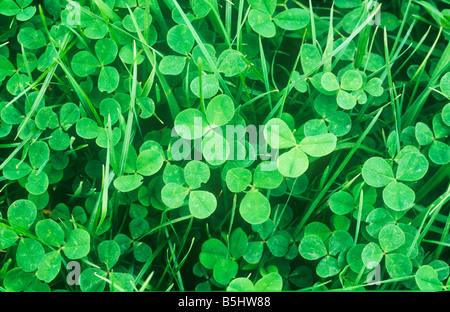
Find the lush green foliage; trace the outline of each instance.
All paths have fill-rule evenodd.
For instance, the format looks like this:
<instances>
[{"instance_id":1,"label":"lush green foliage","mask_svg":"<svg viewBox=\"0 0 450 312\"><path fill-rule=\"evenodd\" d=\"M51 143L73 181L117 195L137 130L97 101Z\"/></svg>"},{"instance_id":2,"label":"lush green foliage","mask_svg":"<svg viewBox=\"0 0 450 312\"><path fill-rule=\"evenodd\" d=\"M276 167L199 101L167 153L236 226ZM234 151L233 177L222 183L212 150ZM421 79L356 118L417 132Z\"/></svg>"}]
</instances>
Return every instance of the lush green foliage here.
<instances>
[{"instance_id":1,"label":"lush green foliage","mask_svg":"<svg viewBox=\"0 0 450 312\"><path fill-rule=\"evenodd\" d=\"M312 1L276 0L82 0L74 3L63 0L0 0L1 29L0 42L0 291L79 291L226 290L232 291L331 290L447 290L449 286L450 208L450 146L450 10L445 8L449 1L421 1L395 0L370 8L367 0ZM229 137L225 129L255 126L257 139L238 131ZM69 283L75 264L79 263L79 283Z\"/></svg>"}]
</instances>

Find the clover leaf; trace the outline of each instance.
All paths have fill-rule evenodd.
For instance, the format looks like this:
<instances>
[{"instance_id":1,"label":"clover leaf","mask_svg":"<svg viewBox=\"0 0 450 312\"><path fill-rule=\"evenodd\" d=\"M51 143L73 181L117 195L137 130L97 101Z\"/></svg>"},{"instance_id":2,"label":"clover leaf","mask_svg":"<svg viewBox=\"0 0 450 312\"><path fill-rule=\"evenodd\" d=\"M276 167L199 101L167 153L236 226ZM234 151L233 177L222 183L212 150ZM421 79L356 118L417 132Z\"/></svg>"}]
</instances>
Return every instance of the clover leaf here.
<instances>
[{"instance_id":1,"label":"clover leaf","mask_svg":"<svg viewBox=\"0 0 450 312\"><path fill-rule=\"evenodd\" d=\"M112 240L106 241L106 240L101 242L98 246L98 255L101 262L105 264L107 269L109 270L110 269L116 264L119 259L120 255L120 248L118 244L114 241Z\"/></svg>"},{"instance_id":2,"label":"clover leaf","mask_svg":"<svg viewBox=\"0 0 450 312\"><path fill-rule=\"evenodd\" d=\"M45 254L44 248L41 243L33 239L29 238L21 239L18 245L16 253L16 260L19 267L21 267L24 272L33 272L39 265L43 259Z\"/></svg>"},{"instance_id":3,"label":"clover leaf","mask_svg":"<svg viewBox=\"0 0 450 312\"><path fill-rule=\"evenodd\" d=\"M217 202L216 198L212 193L207 191L195 190L190 193L189 198L189 207L191 214L195 217L199 219L204 219L210 216L215 210L217 206Z\"/></svg>"},{"instance_id":4,"label":"clover leaf","mask_svg":"<svg viewBox=\"0 0 450 312\"><path fill-rule=\"evenodd\" d=\"M80 228L81 229L74 229L69 232L64 245L62 249L66 257L72 260L79 259L85 257L89 253L90 249L90 237L89 233L85 230Z\"/></svg>"},{"instance_id":5,"label":"clover leaf","mask_svg":"<svg viewBox=\"0 0 450 312\"><path fill-rule=\"evenodd\" d=\"M35 15L36 11L36 7L29 4L33 4L31 0L27 0L23 1L4 0L2 2L2 6L0 10L0 14L7 16L14 16L19 21L27 21L31 19Z\"/></svg>"},{"instance_id":6,"label":"clover leaf","mask_svg":"<svg viewBox=\"0 0 450 312\"><path fill-rule=\"evenodd\" d=\"M245 221L251 224L259 224L265 222L269 218L271 210L270 204L266 197L257 190L252 190L245 195L240 204L239 209L240 214Z\"/></svg>"},{"instance_id":7,"label":"clover leaf","mask_svg":"<svg viewBox=\"0 0 450 312\"><path fill-rule=\"evenodd\" d=\"M279 13L275 15L273 19L277 26L283 29L291 31L297 30L303 28L309 24L310 18L308 12L302 9L297 8L293 8Z\"/></svg>"},{"instance_id":8,"label":"clover leaf","mask_svg":"<svg viewBox=\"0 0 450 312\"><path fill-rule=\"evenodd\" d=\"M112 66L108 66L115 60L118 53L118 48L116 42L108 38L104 38L96 42L95 47L95 56L90 52L85 50L77 53L73 58L71 64L75 74L80 77L86 77L95 73L100 67L100 71L98 81L98 90L110 93L117 89L120 81L120 77L116 68Z\"/></svg>"},{"instance_id":9,"label":"clover leaf","mask_svg":"<svg viewBox=\"0 0 450 312\"><path fill-rule=\"evenodd\" d=\"M257 9L252 9L249 14L248 21L253 30L257 33L266 38L271 38L275 36L276 32L276 25L272 22L272 18L270 14L266 11L261 10Z\"/></svg>"},{"instance_id":10,"label":"clover leaf","mask_svg":"<svg viewBox=\"0 0 450 312\"><path fill-rule=\"evenodd\" d=\"M62 246L64 242L65 234L63 230L59 224L55 221L51 219L45 219L38 222L35 227L36 234L42 241L51 246L58 247Z\"/></svg>"},{"instance_id":11,"label":"clover leaf","mask_svg":"<svg viewBox=\"0 0 450 312\"><path fill-rule=\"evenodd\" d=\"M252 172L245 168L241 168L237 167L239 168L233 168L227 171L226 178L226 183L231 192L238 193L243 192L250 184L252 180Z\"/></svg>"}]
</instances>

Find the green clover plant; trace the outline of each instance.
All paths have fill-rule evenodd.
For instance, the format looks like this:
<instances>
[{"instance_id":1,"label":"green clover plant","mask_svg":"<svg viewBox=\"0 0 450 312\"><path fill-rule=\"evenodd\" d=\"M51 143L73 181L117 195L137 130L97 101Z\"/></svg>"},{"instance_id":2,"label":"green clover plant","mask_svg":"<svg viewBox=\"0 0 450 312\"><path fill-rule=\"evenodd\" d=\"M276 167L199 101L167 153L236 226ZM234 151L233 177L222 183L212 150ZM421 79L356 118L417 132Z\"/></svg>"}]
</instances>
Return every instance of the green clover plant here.
<instances>
[{"instance_id":1,"label":"green clover plant","mask_svg":"<svg viewBox=\"0 0 450 312\"><path fill-rule=\"evenodd\" d=\"M445 291L449 289L450 111L450 11L436 1L400 1L377 3L367 0L306 1L248 0L223 1L197 0L128 0L62 1L0 0L0 292L73 292L214 291L261 292L298 291Z\"/></svg>"}]
</instances>

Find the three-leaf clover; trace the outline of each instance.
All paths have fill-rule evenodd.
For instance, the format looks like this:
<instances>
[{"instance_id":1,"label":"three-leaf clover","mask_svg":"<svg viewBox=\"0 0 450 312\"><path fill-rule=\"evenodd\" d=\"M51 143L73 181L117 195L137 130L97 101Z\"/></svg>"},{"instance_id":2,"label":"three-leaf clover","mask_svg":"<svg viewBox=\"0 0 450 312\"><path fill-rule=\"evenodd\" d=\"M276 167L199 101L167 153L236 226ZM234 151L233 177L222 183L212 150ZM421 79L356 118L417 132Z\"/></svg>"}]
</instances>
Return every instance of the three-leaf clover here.
<instances>
[{"instance_id":1,"label":"three-leaf clover","mask_svg":"<svg viewBox=\"0 0 450 312\"><path fill-rule=\"evenodd\" d=\"M429 159L435 164L440 165L444 165L450 163L450 147L445 141L448 137L450 133L450 127L448 124L448 112L446 116L445 107L442 113L434 115L432 122L432 131L428 125L422 122L418 122L415 127L415 136L420 146L424 146L427 148L428 154Z\"/></svg>"},{"instance_id":2,"label":"three-leaf clover","mask_svg":"<svg viewBox=\"0 0 450 312\"><path fill-rule=\"evenodd\" d=\"M278 150L283 149L289 149L288 151L281 154L277 160L277 167L279 172L284 176L290 178L296 178L305 173L309 166L309 160L307 154L312 157L322 157L329 154L335 150L337 139L336 134L328 133L306 136L298 143L293 133L287 124L281 119L277 118L273 118L267 122L264 133L267 143L273 148Z\"/></svg>"},{"instance_id":3,"label":"three-leaf clover","mask_svg":"<svg viewBox=\"0 0 450 312\"><path fill-rule=\"evenodd\" d=\"M353 246L353 238L349 233L343 230L335 230L333 233L325 224L318 222L309 223L305 228L305 233L297 249L302 257L307 260L320 260L316 268L317 275L321 277L330 277L338 274L342 268L338 261L337 255L343 252L350 247Z\"/></svg>"},{"instance_id":4,"label":"three-leaf clover","mask_svg":"<svg viewBox=\"0 0 450 312\"><path fill-rule=\"evenodd\" d=\"M185 204L186 197L188 197L188 204L190 213L196 218L200 219L204 219L210 216L217 209L217 200L214 194L208 191L198 189L203 185L201 184L208 182L210 175L210 170L207 164L197 160L192 160L185 165L184 172L184 179L187 186L173 182L166 183L161 191L161 197L164 204L171 209L178 208Z\"/></svg>"},{"instance_id":5,"label":"three-leaf clover","mask_svg":"<svg viewBox=\"0 0 450 312\"><path fill-rule=\"evenodd\" d=\"M81 51L74 55L71 62L73 72L80 77L86 77L92 75L100 70L98 77L98 89L101 91L111 93L118 88L120 80L120 76L118 70L113 66L107 66L114 62L118 53L118 47L115 41L109 38L104 38L95 42L95 55L86 50Z\"/></svg>"},{"instance_id":6,"label":"three-leaf clover","mask_svg":"<svg viewBox=\"0 0 450 312\"><path fill-rule=\"evenodd\" d=\"M365 162L362 169L362 176L365 182L369 185L376 188L384 187L382 194L384 202L388 207L396 211L404 211L409 209L414 205L415 199L415 192L404 182L412 182L417 181L424 177L428 170L428 162L425 156L420 153L417 148L410 146L405 146L395 159L397 164L397 168L395 176L391 165L385 160L379 156L372 157Z\"/></svg>"}]
</instances>

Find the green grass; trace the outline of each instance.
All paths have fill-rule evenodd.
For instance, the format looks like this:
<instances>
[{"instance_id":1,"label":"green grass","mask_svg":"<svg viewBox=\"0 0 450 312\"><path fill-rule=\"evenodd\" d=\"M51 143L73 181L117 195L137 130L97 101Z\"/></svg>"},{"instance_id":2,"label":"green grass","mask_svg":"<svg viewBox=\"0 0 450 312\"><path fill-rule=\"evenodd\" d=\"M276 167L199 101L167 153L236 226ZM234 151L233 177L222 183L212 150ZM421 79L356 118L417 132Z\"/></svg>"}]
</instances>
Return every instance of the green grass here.
<instances>
[{"instance_id":1,"label":"green grass","mask_svg":"<svg viewBox=\"0 0 450 312\"><path fill-rule=\"evenodd\" d=\"M3 0L0 11L0 292L43 291L100 292L207 291L324 291L446 291L449 284L450 174L450 44L450 22L447 1L394 0L369 11L368 1L254 0L176 0L114 1L80 1L81 6L70 9L66 4ZM77 273L69 263L80 265L79 284L70 285L67 278ZM245 151L244 159L233 159L220 151L234 151ZM231 126L247 127L248 132L227 132Z\"/></svg>"}]
</instances>

